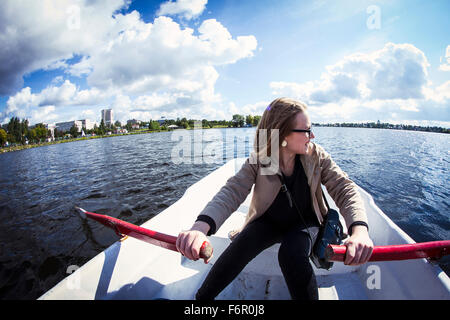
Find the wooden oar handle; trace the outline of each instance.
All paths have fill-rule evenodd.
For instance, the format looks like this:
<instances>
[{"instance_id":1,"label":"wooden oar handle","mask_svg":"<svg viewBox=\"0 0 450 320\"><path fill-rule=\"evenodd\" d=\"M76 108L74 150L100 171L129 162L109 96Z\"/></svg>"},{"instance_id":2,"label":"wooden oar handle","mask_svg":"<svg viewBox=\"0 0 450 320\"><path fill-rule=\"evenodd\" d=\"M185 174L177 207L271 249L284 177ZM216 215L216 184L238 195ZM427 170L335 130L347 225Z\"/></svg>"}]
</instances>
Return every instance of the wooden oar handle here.
<instances>
[{"instance_id":1,"label":"wooden oar handle","mask_svg":"<svg viewBox=\"0 0 450 320\"><path fill-rule=\"evenodd\" d=\"M208 260L209 260L213 253L213 248L208 241L204 241L200 249L200 258L204 259L205 264Z\"/></svg>"},{"instance_id":2,"label":"wooden oar handle","mask_svg":"<svg viewBox=\"0 0 450 320\"><path fill-rule=\"evenodd\" d=\"M375 246L369 261L389 261L402 260L426 258L439 259L443 256L450 254L450 240L444 240L440 241L436 241L420 243L397 245L379 246ZM325 252L325 259L329 261L344 261L347 247L343 245L328 245Z\"/></svg>"}]
</instances>

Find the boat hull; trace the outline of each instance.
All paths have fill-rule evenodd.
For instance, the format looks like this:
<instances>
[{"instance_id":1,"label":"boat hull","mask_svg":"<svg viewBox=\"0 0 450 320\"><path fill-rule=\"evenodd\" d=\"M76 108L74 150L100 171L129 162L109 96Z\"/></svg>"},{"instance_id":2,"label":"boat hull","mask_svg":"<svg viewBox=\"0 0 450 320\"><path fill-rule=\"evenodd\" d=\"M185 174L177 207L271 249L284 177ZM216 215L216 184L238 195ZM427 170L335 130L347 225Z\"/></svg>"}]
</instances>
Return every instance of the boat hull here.
<instances>
[{"instance_id":1,"label":"boat hull","mask_svg":"<svg viewBox=\"0 0 450 320\"><path fill-rule=\"evenodd\" d=\"M252 192L244 202L221 227L214 236L209 237L214 250L214 256L207 265L200 261L191 261L175 252L168 250L131 238L116 242L47 292L39 299L155 299L186 300L193 299L197 290L217 258L229 244L228 232L241 226L248 210ZM317 269L313 266L319 288L319 299L325 300L340 299L446 299L450 299L450 279L437 265L432 264L425 259L412 260L385 262L371 262L361 266L347 266L337 261L330 270ZM179 231L185 229L191 225L200 211L225 183L227 179L237 172L245 159L233 159L190 187L176 203L142 225L142 227L177 236ZM239 300L264 300L269 299L282 300L290 298L285 282L278 264L277 256L279 243L264 251L248 264L244 269L219 295L216 299ZM378 208L369 193L359 187L367 212L370 228L370 235L375 245L406 244L415 242ZM334 203L324 188L330 207L337 209Z\"/></svg>"}]
</instances>

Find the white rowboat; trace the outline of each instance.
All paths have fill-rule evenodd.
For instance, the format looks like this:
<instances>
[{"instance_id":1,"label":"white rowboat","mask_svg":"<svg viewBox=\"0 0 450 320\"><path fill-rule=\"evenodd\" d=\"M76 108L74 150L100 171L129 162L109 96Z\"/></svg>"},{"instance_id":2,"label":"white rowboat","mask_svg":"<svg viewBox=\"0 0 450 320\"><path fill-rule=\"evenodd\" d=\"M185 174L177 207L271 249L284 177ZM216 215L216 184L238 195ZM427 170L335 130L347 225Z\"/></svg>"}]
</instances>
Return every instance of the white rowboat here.
<instances>
[{"instance_id":1,"label":"white rowboat","mask_svg":"<svg viewBox=\"0 0 450 320\"><path fill-rule=\"evenodd\" d=\"M116 242L59 283L38 299L149 299L191 300L217 258L229 244L228 232L238 228L243 224L249 206L252 193L213 236L209 237L214 250L214 258L206 265L202 260L192 261L185 258L178 253L168 250L131 238ZM450 299L450 279L439 267L425 259L416 260L373 262L360 266L347 266L337 261L329 271L314 268L319 288L319 299L324 300L347 299L351 300L382 299ZM240 158L231 160L187 189L183 197L155 217L142 225L142 227L177 236L180 230L184 230L190 227L200 212L231 176L240 169L245 159ZM265 250L245 267L243 271L218 295L217 299L236 300L280 300L291 299L278 263L277 255L279 243ZM415 242L378 208L369 194L359 186L359 191L364 201L370 227L369 234L375 245L407 244ZM330 207L337 209L333 201L324 188Z\"/></svg>"}]
</instances>

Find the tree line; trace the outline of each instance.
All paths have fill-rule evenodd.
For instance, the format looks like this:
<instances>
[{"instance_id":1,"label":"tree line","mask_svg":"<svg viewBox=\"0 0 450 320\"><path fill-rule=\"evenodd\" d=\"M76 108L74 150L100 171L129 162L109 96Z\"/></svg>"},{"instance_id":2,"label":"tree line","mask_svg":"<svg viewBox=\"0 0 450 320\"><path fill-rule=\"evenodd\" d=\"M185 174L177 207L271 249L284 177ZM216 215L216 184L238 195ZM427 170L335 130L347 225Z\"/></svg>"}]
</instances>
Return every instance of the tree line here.
<instances>
[{"instance_id":1,"label":"tree line","mask_svg":"<svg viewBox=\"0 0 450 320\"><path fill-rule=\"evenodd\" d=\"M372 128L390 129L401 130L423 131L427 132L446 133L450 133L450 128L444 128L435 126L429 127L431 126L420 126L412 125L398 124L382 123L379 121L376 122L360 123L341 123L313 124L313 126L339 127L349 127Z\"/></svg>"},{"instance_id":2,"label":"tree line","mask_svg":"<svg viewBox=\"0 0 450 320\"><path fill-rule=\"evenodd\" d=\"M50 132L46 128L44 124L38 124L31 128L29 127L29 123L27 119L20 120L18 117L13 117L8 124L1 127L0 130L0 145L4 146L7 141L13 144L24 144L28 141L37 142L44 141L49 136Z\"/></svg>"},{"instance_id":3,"label":"tree line","mask_svg":"<svg viewBox=\"0 0 450 320\"><path fill-rule=\"evenodd\" d=\"M31 128L27 119L20 120L18 117L12 117L8 124L0 126L0 147L5 146L6 142L13 145L15 144L38 143L44 142L52 136L51 130L47 129L45 124L41 123L35 125ZM232 127L234 128L248 126L257 126L261 117L262 116L244 115L235 114L230 121L224 120L209 120L205 119L201 120L202 128ZM180 128L189 129L194 127L199 120L193 119L188 119L184 117L175 119L168 119L161 123L151 119L147 122L140 122L140 129L144 128L149 131L169 130L169 126L174 125ZM101 136L105 135L109 132L115 133L120 129L126 129L129 133L135 130L130 122L125 125L118 121L111 125L106 125L102 119L100 125L95 124L93 129L87 129L83 128L83 132L87 135L96 135ZM71 137L76 138L82 135L78 128L74 125L67 131L63 131L56 128L53 131L53 137L57 140Z\"/></svg>"},{"instance_id":4,"label":"tree line","mask_svg":"<svg viewBox=\"0 0 450 320\"><path fill-rule=\"evenodd\" d=\"M257 126L261 117L262 116L255 116L251 115L243 116L245 115L234 114L231 121L223 120L209 120L203 119L201 122L202 128L227 127L235 127L253 126ZM195 122L200 120L190 119L189 120L185 118L174 120L165 120L161 127L167 127L171 125L175 125L181 128L187 129L195 127Z\"/></svg>"}]
</instances>

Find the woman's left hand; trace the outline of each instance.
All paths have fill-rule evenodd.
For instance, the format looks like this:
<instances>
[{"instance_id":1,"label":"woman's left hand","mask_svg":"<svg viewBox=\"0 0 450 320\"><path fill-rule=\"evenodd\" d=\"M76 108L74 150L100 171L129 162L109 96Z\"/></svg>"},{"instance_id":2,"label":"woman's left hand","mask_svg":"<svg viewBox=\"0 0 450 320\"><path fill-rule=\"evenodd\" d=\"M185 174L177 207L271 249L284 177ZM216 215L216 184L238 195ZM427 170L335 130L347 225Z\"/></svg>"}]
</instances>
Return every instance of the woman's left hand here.
<instances>
[{"instance_id":1,"label":"woman's left hand","mask_svg":"<svg viewBox=\"0 0 450 320\"><path fill-rule=\"evenodd\" d=\"M355 225L357 226L353 226L352 233L351 237L343 244L347 247L344 263L346 265L360 265L366 263L369 259L372 253L373 249L373 243L369 236L367 228L364 226Z\"/></svg>"}]
</instances>

